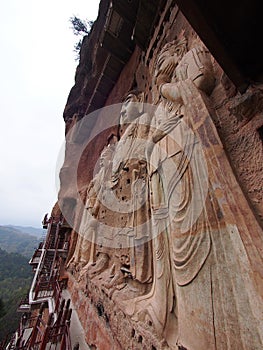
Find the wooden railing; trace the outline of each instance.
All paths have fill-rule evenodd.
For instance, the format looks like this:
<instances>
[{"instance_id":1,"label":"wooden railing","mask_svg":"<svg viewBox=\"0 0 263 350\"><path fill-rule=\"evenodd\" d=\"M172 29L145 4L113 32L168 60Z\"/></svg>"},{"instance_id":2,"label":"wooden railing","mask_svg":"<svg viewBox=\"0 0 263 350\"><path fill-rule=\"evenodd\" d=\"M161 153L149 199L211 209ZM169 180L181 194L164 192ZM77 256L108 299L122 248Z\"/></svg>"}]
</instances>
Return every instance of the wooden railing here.
<instances>
[{"instance_id":1,"label":"wooden railing","mask_svg":"<svg viewBox=\"0 0 263 350\"><path fill-rule=\"evenodd\" d=\"M43 316L44 304L41 305L38 316L31 317L25 320L21 319L19 327L16 333L16 340L12 341L9 341L9 345L5 343L0 344L0 350L5 349L9 350L13 349L20 350L32 350L30 349L47 350L48 345L57 344L59 350L71 350L72 348L70 333L70 322L72 311L70 308L70 299L66 303L63 298L58 306L58 309L56 313L57 316L55 320L55 313L50 314L47 322L44 321ZM28 338L24 340L26 332L29 332Z\"/></svg>"}]
</instances>

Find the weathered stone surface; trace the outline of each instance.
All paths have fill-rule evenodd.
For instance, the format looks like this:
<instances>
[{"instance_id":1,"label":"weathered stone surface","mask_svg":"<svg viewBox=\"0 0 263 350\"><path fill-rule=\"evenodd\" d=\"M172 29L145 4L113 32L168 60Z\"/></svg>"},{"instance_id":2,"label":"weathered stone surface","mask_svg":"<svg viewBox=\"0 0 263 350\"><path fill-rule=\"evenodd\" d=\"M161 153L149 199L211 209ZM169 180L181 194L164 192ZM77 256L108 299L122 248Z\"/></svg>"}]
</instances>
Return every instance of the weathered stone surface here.
<instances>
[{"instance_id":1,"label":"weathered stone surface","mask_svg":"<svg viewBox=\"0 0 263 350\"><path fill-rule=\"evenodd\" d=\"M263 289L262 188L262 90L262 85L250 86L246 93L240 95L177 8L168 1L154 29L152 38L145 52L136 47L104 105L119 103L126 97L122 108L115 109L112 115L103 110L88 124L78 122L80 118L72 109L72 94L67 109L68 134L65 161L61 171L61 187L59 199L63 214L69 216L73 227L70 254L68 258L69 287L81 321L86 332L87 343L101 349L186 349L190 350L217 349L263 349L262 293ZM81 78L78 70L75 91L81 91L90 79L88 74ZM114 127L104 130L105 118L112 118ZM151 103L153 108L141 108L138 102ZM91 142L87 142L86 135L92 135ZM90 99L87 95L83 100L86 105ZM98 158L101 166L94 170ZM76 107L80 102L76 99Z\"/></svg>"}]
</instances>

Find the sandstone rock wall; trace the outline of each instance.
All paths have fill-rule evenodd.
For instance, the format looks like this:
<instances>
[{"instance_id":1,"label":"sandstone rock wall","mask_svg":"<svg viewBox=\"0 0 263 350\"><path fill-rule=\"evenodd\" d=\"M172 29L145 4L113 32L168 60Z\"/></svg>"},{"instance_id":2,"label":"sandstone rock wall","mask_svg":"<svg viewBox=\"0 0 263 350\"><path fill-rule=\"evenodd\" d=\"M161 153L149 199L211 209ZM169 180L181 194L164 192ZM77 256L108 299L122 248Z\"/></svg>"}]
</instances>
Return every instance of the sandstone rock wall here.
<instances>
[{"instance_id":1,"label":"sandstone rock wall","mask_svg":"<svg viewBox=\"0 0 263 350\"><path fill-rule=\"evenodd\" d=\"M243 95L239 93L188 23L173 1L167 1L156 21L146 51L136 47L120 74L106 101L100 106L105 108L86 116L90 95L82 92L95 85L92 78L103 62L95 61L98 35L107 11L107 1L101 4L101 13L90 37L84 41L80 62L76 76L76 86L72 89L65 111L67 138L65 161L61 171L61 186L59 202L66 219L73 228L68 265L70 276L70 289L74 303L79 306L79 315L86 332L87 343L101 349L262 349L262 338L262 214L262 86L258 84L251 85ZM119 105L125 97L125 107Z\"/></svg>"}]
</instances>

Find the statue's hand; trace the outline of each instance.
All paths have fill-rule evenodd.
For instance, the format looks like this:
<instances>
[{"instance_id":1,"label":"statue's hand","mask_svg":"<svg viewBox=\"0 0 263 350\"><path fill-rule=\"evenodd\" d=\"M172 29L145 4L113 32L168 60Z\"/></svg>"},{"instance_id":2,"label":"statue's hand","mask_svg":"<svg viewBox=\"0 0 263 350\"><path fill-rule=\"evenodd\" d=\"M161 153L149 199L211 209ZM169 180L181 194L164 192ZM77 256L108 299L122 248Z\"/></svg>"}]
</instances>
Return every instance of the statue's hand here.
<instances>
[{"instance_id":1,"label":"statue's hand","mask_svg":"<svg viewBox=\"0 0 263 350\"><path fill-rule=\"evenodd\" d=\"M180 92L178 88L177 83L164 83L166 84L162 84L159 89L160 91L161 96L168 100L172 101L173 102L179 103L181 104L183 102L182 99Z\"/></svg>"},{"instance_id":2,"label":"statue's hand","mask_svg":"<svg viewBox=\"0 0 263 350\"><path fill-rule=\"evenodd\" d=\"M183 116L184 115L179 115L173 114L175 115L170 116L168 120L165 120L162 124L161 123L153 134L152 138L154 143L156 143L169 134L180 122Z\"/></svg>"},{"instance_id":3,"label":"statue's hand","mask_svg":"<svg viewBox=\"0 0 263 350\"><path fill-rule=\"evenodd\" d=\"M146 143L145 155L146 157L147 162L149 162L152 152L154 146L154 142L152 137L151 139L149 139Z\"/></svg>"},{"instance_id":4,"label":"statue's hand","mask_svg":"<svg viewBox=\"0 0 263 350\"><path fill-rule=\"evenodd\" d=\"M164 123L160 125L160 127L165 134L167 134L177 126L180 122L183 117L183 115L179 115L173 114L175 115L170 116L168 120Z\"/></svg>"}]
</instances>

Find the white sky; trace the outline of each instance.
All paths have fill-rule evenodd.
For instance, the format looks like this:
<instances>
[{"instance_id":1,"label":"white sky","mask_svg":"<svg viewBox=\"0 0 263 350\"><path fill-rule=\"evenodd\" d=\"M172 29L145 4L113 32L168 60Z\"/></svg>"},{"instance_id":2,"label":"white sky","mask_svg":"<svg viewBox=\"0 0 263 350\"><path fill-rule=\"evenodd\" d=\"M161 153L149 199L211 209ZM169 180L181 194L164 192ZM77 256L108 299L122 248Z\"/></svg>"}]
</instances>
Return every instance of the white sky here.
<instances>
[{"instance_id":1,"label":"white sky","mask_svg":"<svg viewBox=\"0 0 263 350\"><path fill-rule=\"evenodd\" d=\"M0 17L0 115L1 119L0 154L0 225L10 224L40 227L43 216L46 212L50 213L57 196L55 185L56 162L64 137L64 129L63 112L69 92L74 83L74 77L77 64L73 50L74 44L78 39L73 33L69 19L72 15L77 15L82 19L95 20L98 12L99 0L10 0L2 2Z\"/></svg>"}]
</instances>

